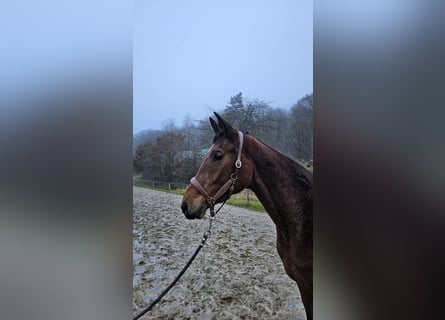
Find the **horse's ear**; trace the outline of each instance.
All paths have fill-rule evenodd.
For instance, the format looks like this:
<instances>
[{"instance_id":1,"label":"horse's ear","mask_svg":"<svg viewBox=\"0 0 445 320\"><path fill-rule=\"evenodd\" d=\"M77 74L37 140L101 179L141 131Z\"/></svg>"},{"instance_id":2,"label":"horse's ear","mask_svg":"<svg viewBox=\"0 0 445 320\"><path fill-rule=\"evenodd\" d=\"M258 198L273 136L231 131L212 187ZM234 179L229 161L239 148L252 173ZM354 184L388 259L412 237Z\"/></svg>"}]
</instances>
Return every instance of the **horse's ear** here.
<instances>
[{"instance_id":1,"label":"horse's ear","mask_svg":"<svg viewBox=\"0 0 445 320\"><path fill-rule=\"evenodd\" d=\"M215 134L221 131L221 129L218 125L213 119L214 118L209 117L210 122L213 129L215 133Z\"/></svg>"},{"instance_id":2,"label":"horse's ear","mask_svg":"<svg viewBox=\"0 0 445 320\"><path fill-rule=\"evenodd\" d=\"M220 128L221 128L224 133L225 136L229 138L236 139L237 139L238 135L238 131L233 128L230 124L215 112L214 113L217 118L219 127Z\"/></svg>"}]
</instances>

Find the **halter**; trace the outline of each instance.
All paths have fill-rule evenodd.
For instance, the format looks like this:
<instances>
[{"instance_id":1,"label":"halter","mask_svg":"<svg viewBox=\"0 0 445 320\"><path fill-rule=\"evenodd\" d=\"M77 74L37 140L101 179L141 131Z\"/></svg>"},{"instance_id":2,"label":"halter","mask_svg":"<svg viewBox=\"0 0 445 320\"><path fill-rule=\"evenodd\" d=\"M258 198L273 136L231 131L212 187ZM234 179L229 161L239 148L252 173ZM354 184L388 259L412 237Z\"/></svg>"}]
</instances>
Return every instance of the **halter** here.
<instances>
[{"instance_id":1,"label":"halter","mask_svg":"<svg viewBox=\"0 0 445 320\"><path fill-rule=\"evenodd\" d=\"M194 176L190 181L191 185L193 185L201 194L205 196L209 205L210 209L211 217L215 216L214 206L217 201L230 189L229 198L234 190L235 182L238 178L237 174L242 165L241 159L243 144L244 136L242 132L238 131L239 139L239 146L238 150L237 159L234 164L234 172L230 176L229 180L221 186L219 190L215 194L214 196L210 196L209 194L197 179Z\"/></svg>"}]
</instances>

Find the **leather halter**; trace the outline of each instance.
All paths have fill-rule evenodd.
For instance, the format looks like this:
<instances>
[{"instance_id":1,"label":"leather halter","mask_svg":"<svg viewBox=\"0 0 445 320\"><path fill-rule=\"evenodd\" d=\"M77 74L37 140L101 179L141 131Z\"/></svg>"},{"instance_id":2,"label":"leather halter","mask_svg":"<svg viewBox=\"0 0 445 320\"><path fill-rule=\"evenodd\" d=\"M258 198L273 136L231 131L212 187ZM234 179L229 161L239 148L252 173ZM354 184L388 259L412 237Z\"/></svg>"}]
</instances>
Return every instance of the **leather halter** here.
<instances>
[{"instance_id":1,"label":"leather halter","mask_svg":"<svg viewBox=\"0 0 445 320\"><path fill-rule=\"evenodd\" d=\"M197 179L194 176L190 181L191 185L192 185L204 196L205 196L209 205L212 218L215 215L214 208L215 203L230 189L229 198L232 193L234 189L235 182L238 178L237 174L242 165L241 158L242 153L244 136L242 132L238 131L239 139L239 146L238 150L237 159L234 164L234 172L230 176L229 180L221 186L219 190L216 192L214 196L209 195L209 194Z\"/></svg>"}]
</instances>

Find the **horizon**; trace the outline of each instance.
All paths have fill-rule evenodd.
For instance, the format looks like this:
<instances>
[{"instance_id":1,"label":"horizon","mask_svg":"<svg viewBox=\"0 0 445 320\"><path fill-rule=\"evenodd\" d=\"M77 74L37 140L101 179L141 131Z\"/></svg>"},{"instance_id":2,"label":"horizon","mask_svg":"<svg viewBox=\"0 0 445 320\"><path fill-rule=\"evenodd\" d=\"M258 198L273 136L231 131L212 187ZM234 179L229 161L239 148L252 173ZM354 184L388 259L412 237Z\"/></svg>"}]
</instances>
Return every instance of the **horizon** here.
<instances>
[{"instance_id":1,"label":"horizon","mask_svg":"<svg viewBox=\"0 0 445 320\"><path fill-rule=\"evenodd\" d=\"M190 117L193 122L205 121L208 117L212 117L214 112L223 113L225 106L221 107L215 108L210 110L200 118L192 117L192 114L185 114L181 122L179 123L176 122L175 119L170 118L161 120L161 126L158 128L149 128L151 127L143 128L138 131L133 131L133 137L142 132L147 131L166 131L165 127L172 119L176 129L180 129L183 127L185 119ZM298 101L307 96L313 94L313 92L310 92L301 97L287 108L283 108L279 106L276 107L268 104L271 108L279 108L288 111L295 105L299 102ZM246 98L242 97L244 101L249 101L254 99Z\"/></svg>"}]
</instances>

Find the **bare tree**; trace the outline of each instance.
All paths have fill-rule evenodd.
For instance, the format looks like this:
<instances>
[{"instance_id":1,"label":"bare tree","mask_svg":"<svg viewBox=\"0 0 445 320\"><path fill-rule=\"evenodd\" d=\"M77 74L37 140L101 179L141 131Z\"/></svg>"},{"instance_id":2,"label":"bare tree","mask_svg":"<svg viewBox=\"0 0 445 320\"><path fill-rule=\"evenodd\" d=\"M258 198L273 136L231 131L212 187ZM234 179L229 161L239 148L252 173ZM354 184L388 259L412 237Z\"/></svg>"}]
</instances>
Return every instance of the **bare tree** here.
<instances>
[{"instance_id":1,"label":"bare tree","mask_svg":"<svg viewBox=\"0 0 445 320\"><path fill-rule=\"evenodd\" d=\"M191 116L186 116L182 127L178 128L172 119L165 120L162 131L147 130L134 136L134 144L139 146L135 148L134 161L134 172L140 172L143 168L143 175L145 179L175 182L188 182L198 168L202 155L212 142L213 136L213 131L209 125L207 118L202 120L192 120ZM295 159L309 161L313 156L313 94L307 95L301 99L289 110L270 107L267 102L257 99L244 99L241 92L230 98L228 103L220 114L237 128L248 132L268 144ZM137 145L136 141L145 141ZM150 138L148 144L144 139Z\"/></svg>"},{"instance_id":2,"label":"bare tree","mask_svg":"<svg viewBox=\"0 0 445 320\"><path fill-rule=\"evenodd\" d=\"M137 147L142 144L151 143L155 143L157 137L159 137L162 133L162 131L158 130L147 129L141 131L137 133L133 136L133 148L134 156Z\"/></svg>"},{"instance_id":3,"label":"bare tree","mask_svg":"<svg viewBox=\"0 0 445 320\"><path fill-rule=\"evenodd\" d=\"M266 120L267 118L265 137L264 135L263 141L268 144L272 146L285 154L290 154L289 150L289 146L286 141L286 135L288 134L289 122L289 111L284 109L276 108L270 108L267 112Z\"/></svg>"},{"instance_id":4,"label":"bare tree","mask_svg":"<svg viewBox=\"0 0 445 320\"><path fill-rule=\"evenodd\" d=\"M287 137L289 148L289 152L291 156L297 159L308 161L313 158L313 107L312 109L313 101L313 95L306 95L306 96L298 101L291 109L290 120Z\"/></svg>"},{"instance_id":5,"label":"bare tree","mask_svg":"<svg viewBox=\"0 0 445 320\"><path fill-rule=\"evenodd\" d=\"M268 111L270 107L266 102L258 99L244 101L242 94L241 92L236 95L231 97L228 104L223 111L223 117L231 123L232 125L240 130L249 132L255 135L259 138L264 138L267 134L268 122Z\"/></svg>"},{"instance_id":6,"label":"bare tree","mask_svg":"<svg viewBox=\"0 0 445 320\"><path fill-rule=\"evenodd\" d=\"M170 118L170 119L165 120L162 124L163 126L163 130L167 132L173 132L177 130L177 128L174 120Z\"/></svg>"}]
</instances>

